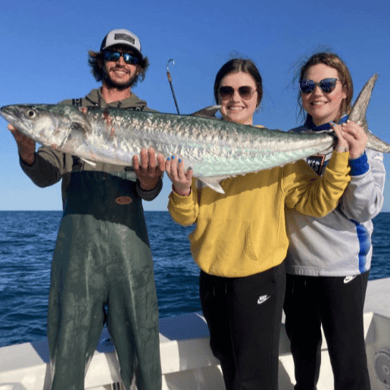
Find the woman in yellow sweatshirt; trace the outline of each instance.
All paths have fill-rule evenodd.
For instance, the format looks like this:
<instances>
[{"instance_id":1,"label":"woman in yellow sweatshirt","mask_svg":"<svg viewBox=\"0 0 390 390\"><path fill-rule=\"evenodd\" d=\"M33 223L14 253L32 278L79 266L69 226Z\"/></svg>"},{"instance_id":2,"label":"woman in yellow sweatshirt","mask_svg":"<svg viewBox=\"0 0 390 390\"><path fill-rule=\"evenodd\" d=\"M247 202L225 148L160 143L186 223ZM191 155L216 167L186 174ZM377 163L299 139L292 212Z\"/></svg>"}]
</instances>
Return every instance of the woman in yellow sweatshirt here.
<instances>
[{"instance_id":1,"label":"woman in yellow sweatshirt","mask_svg":"<svg viewBox=\"0 0 390 390\"><path fill-rule=\"evenodd\" d=\"M226 388L235 390L250 389L276 390L278 386L278 354L280 327L285 289L285 268L283 262L286 256L288 245L285 222L285 205L302 213L321 217L333 210L349 181L348 154L349 133L342 137L339 125L335 130L340 138L324 175L320 177L303 161L271 169L223 180L220 184L226 194L219 194L192 178L192 170L184 171L183 161L174 157L166 160L166 171L173 183L168 206L172 218L178 223L185 226L197 224L190 237L192 255L201 269L200 278L200 294L202 309L210 330L210 346L215 356L220 360ZM262 80L258 70L252 61L238 58L229 61L218 72L214 86L214 94L224 120L253 126L253 116L262 99Z\"/></svg>"}]
</instances>

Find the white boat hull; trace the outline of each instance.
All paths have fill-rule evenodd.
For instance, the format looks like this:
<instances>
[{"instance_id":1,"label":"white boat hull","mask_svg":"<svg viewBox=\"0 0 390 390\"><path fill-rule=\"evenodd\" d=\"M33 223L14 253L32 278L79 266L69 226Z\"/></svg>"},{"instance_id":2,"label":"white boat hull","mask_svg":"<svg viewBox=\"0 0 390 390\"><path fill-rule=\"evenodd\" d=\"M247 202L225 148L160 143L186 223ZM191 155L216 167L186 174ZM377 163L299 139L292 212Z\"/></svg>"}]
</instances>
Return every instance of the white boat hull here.
<instances>
[{"instance_id":1,"label":"white boat hull","mask_svg":"<svg viewBox=\"0 0 390 390\"><path fill-rule=\"evenodd\" d=\"M163 390L224 390L223 380L220 368L209 347L208 330L201 313L189 314L160 320L160 344L163 379ZM390 278L369 282L365 307L366 311L364 317L366 346L372 390L383 390L390 389ZM47 339L39 342L21 344L0 348L0 390L48 390L50 386L50 372ZM85 389L104 390L119 389L120 376L118 362L108 332L104 330L85 379ZM281 334L279 364L279 389L284 390L293 390L294 382L294 366L283 324ZM329 390L333 388L333 376L328 355L325 338L322 347L322 362L318 390Z\"/></svg>"}]
</instances>

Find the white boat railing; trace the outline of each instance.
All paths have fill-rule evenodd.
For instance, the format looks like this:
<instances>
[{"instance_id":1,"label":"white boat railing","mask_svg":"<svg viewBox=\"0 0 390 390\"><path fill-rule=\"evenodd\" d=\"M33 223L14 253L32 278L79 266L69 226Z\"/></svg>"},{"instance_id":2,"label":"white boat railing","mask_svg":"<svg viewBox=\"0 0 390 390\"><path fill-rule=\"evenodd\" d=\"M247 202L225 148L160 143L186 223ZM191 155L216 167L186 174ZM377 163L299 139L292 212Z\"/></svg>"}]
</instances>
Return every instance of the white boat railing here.
<instances>
[{"instance_id":1,"label":"white boat railing","mask_svg":"<svg viewBox=\"0 0 390 390\"><path fill-rule=\"evenodd\" d=\"M224 389L222 375L217 361L211 353L207 326L201 313L193 313L160 320L160 349L163 380L163 390L215 390ZM383 390L390 389L390 278L369 282L366 303L366 312L364 317L366 346L372 390ZM0 390L48 390L50 386L50 375L49 354L47 340L22 344L0 348ZM85 388L97 390L118 389L120 380L119 368L114 348L107 330L104 329L85 379ZM284 390L293 390L294 380L294 366L283 324L282 328L279 355L279 389ZM318 390L329 390L333 388L333 375L328 356L325 338L322 345L322 362Z\"/></svg>"}]
</instances>

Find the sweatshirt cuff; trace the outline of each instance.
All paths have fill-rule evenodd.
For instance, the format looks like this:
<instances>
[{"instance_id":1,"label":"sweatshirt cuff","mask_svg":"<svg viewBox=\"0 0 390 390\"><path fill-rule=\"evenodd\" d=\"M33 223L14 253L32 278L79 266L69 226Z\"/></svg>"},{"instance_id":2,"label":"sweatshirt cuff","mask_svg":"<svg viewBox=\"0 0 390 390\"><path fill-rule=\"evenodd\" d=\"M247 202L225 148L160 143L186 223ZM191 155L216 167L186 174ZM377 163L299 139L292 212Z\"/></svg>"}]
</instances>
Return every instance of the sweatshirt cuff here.
<instances>
[{"instance_id":1,"label":"sweatshirt cuff","mask_svg":"<svg viewBox=\"0 0 390 390\"><path fill-rule=\"evenodd\" d=\"M334 171L342 171L346 168L348 167L349 156L349 152L336 152L334 151L330 160L329 159L328 168Z\"/></svg>"},{"instance_id":2,"label":"sweatshirt cuff","mask_svg":"<svg viewBox=\"0 0 390 390\"><path fill-rule=\"evenodd\" d=\"M191 194L192 196L192 189L191 187L191 192L190 194L186 196L182 196L178 194L173 190L171 192L169 196L170 199L174 205L179 205L191 204L193 201Z\"/></svg>"},{"instance_id":3,"label":"sweatshirt cuff","mask_svg":"<svg viewBox=\"0 0 390 390\"><path fill-rule=\"evenodd\" d=\"M162 178L160 177L157 185L154 189L150 190L143 190L140 185L140 183L138 179L136 181L136 189L138 196L142 199L146 201L150 201L155 199L161 191L163 185Z\"/></svg>"},{"instance_id":4,"label":"sweatshirt cuff","mask_svg":"<svg viewBox=\"0 0 390 390\"><path fill-rule=\"evenodd\" d=\"M356 176L364 174L369 170L369 167L368 160L366 152L364 152L363 155L356 159L350 160L349 159L349 164L351 169L350 174L352 176Z\"/></svg>"},{"instance_id":5,"label":"sweatshirt cuff","mask_svg":"<svg viewBox=\"0 0 390 390\"><path fill-rule=\"evenodd\" d=\"M19 154L19 162L21 167L25 172L28 171L34 171L36 167L37 163L37 155L35 152L35 159L33 163L32 164L28 164L23 160L22 159Z\"/></svg>"}]
</instances>

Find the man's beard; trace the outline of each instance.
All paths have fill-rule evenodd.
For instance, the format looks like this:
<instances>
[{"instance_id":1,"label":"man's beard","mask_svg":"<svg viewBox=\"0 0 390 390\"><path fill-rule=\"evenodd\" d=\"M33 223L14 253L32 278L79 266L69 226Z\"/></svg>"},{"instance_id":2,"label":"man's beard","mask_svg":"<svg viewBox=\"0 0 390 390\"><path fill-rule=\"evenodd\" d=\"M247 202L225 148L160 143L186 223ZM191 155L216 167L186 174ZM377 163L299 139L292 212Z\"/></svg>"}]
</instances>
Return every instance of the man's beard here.
<instances>
[{"instance_id":1,"label":"man's beard","mask_svg":"<svg viewBox=\"0 0 390 390\"><path fill-rule=\"evenodd\" d=\"M111 79L111 78L107 69L105 65L103 68L103 82L109 87L117 89L121 91L128 89L131 87L135 86L138 80L138 75L136 74L132 75L132 76L127 82L123 83L119 83Z\"/></svg>"}]
</instances>

